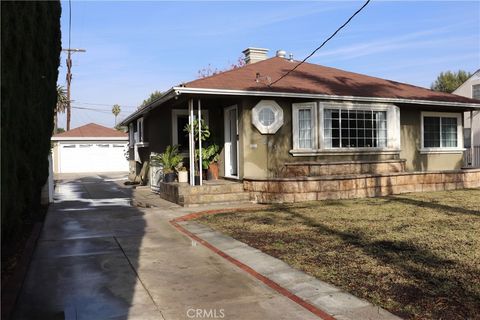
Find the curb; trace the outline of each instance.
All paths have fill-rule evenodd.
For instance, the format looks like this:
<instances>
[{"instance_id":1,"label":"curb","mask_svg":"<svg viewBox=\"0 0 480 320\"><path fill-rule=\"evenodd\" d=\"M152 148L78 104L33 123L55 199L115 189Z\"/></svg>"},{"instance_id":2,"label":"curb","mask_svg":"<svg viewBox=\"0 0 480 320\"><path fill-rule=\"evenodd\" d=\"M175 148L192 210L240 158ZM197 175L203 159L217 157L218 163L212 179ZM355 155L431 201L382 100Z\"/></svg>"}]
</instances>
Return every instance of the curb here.
<instances>
[{"instance_id":1,"label":"curb","mask_svg":"<svg viewBox=\"0 0 480 320\"><path fill-rule=\"evenodd\" d=\"M256 207L252 208L225 209L209 210L188 214L169 221L175 228L186 235L204 246L233 264L262 282L280 294L288 298L322 319L325 320L335 320L335 318L329 314L294 294L270 279L259 273L250 267L227 254L221 250L182 227L178 222L182 222L192 220L205 215L234 212L245 211L250 211ZM265 209L265 206L261 207Z\"/></svg>"},{"instance_id":2,"label":"curb","mask_svg":"<svg viewBox=\"0 0 480 320\"><path fill-rule=\"evenodd\" d=\"M43 222L36 222L33 227L32 232L26 243L17 268L12 276L2 287L1 319L9 319L13 310L23 285L35 248L43 227Z\"/></svg>"}]
</instances>

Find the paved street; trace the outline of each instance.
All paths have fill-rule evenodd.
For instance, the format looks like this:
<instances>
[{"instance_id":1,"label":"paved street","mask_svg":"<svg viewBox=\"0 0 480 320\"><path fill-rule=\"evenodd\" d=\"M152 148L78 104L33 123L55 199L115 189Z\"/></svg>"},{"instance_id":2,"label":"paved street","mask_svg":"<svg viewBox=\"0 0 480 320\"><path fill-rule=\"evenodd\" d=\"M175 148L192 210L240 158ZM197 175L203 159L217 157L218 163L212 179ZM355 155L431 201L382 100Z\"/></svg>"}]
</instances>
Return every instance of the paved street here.
<instances>
[{"instance_id":1,"label":"paved street","mask_svg":"<svg viewBox=\"0 0 480 320\"><path fill-rule=\"evenodd\" d=\"M197 245L170 225L169 219L193 211L164 202L162 207L146 209L131 206L131 189L121 185L121 175L99 176L92 175L88 177L70 177L57 185L55 204L51 206L14 314L13 319L248 319L317 319L312 314L201 245Z\"/></svg>"}]
</instances>

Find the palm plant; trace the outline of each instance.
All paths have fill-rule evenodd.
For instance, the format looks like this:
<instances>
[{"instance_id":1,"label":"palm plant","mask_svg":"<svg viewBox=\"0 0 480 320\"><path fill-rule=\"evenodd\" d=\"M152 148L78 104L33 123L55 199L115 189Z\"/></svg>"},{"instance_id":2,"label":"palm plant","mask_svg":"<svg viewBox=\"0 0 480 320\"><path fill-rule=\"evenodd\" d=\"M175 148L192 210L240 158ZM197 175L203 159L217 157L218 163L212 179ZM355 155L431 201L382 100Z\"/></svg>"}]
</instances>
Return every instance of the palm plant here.
<instances>
[{"instance_id":1,"label":"palm plant","mask_svg":"<svg viewBox=\"0 0 480 320\"><path fill-rule=\"evenodd\" d=\"M182 162L183 157L179 154L178 145L171 146L169 145L163 153L156 155L152 156L152 161L158 162L163 165L163 170L165 174L174 172L174 170L178 165L178 164Z\"/></svg>"},{"instance_id":2,"label":"palm plant","mask_svg":"<svg viewBox=\"0 0 480 320\"><path fill-rule=\"evenodd\" d=\"M115 119L115 127L117 124L117 117L120 112L121 112L121 108L120 105L116 104L114 106L113 104L112 111L113 115L114 113Z\"/></svg>"},{"instance_id":3,"label":"palm plant","mask_svg":"<svg viewBox=\"0 0 480 320\"><path fill-rule=\"evenodd\" d=\"M55 106L54 113L54 133L57 133L58 129L58 114L59 112L64 113L66 110L68 106L68 100L65 88L63 86L57 85L57 102Z\"/></svg>"}]
</instances>

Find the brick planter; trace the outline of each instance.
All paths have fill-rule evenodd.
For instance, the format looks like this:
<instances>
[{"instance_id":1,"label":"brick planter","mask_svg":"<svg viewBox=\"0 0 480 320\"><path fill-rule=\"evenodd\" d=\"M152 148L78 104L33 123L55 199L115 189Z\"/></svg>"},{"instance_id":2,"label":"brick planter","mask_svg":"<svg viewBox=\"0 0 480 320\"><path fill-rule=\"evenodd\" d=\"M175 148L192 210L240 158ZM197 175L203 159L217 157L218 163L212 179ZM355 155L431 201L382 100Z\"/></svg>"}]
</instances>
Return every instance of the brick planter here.
<instances>
[{"instance_id":1,"label":"brick planter","mask_svg":"<svg viewBox=\"0 0 480 320\"><path fill-rule=\"evenodd\" d=\"M464 169L466 170L421 172L399 172L376 174L364 174L341 176L280 178L260 179L244 178L244 189L249 192L252 200L261 203L295 202L330 199L344 199L383 196L413 192L453 190L467 188L480 188L480 169Z\"/></svg>"}]
</instances>

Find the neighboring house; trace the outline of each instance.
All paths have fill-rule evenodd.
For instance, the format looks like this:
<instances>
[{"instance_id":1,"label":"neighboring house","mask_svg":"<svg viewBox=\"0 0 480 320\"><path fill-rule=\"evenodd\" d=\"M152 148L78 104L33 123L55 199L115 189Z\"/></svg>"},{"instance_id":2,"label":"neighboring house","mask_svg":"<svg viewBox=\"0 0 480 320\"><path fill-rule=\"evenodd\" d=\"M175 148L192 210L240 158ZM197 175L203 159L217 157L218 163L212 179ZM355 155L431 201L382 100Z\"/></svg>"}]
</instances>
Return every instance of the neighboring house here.
<instances>
[{"instance_id":1,"label":"neighboring house","mask_svg":"<svg viewBox=\"0 0 480 320\"><path fill-rule=\"evenodd\" d=\"M244 51L246 66L182 84L167 91L157 100L131 114L121 124L129 127L131 170L137 171L152 152L163 152L167 145L180 144L187 160L192 159L189 138L182 129L200 112L210 127L212 138L221 145L220 176L245 182L245 190L254 191L253 185L264 186L260 193L270 192L267 181L304 181L342 175L377 174L447 170L460 170L464 165L463 112L480 108L480 101L397 82L368 76L306 62L276 84L271 84L299 63L285 57L285 51L278 51L276 57L267 58L267 49L249 48Z\"/></svg>"},{"instance_id":2,"label":"neighboring house","mask_svg":"<svg viewBox=\"0 0 480 320\"><path fill-rule=\"evenodd\" d=\"M128 146L128 134L96 124L91 123L59 134L55 134L51 139L53 144L53 159L54 173L71 173L94 172L128 172L128 162L126 159L126 154Z\"/></svg>"},{"instance_id":3,"label":"neighboring house","mask_svg":"<svg viewBox=\"0 0 480 320\"><path fill-rule=\"evenodd\" d=\"M465 147L469 148L471 145L470 138L471 126L470 119L472 119L473 129L473 138L475 146L480 146L480 111L478 110L472 112L473 116L472 118L470 112L465 112L464 117ZM479 69L457 89L452 93L461 96L471 98L478 100L480 100L480 69Z\"/></svg>"}]
</instances>

